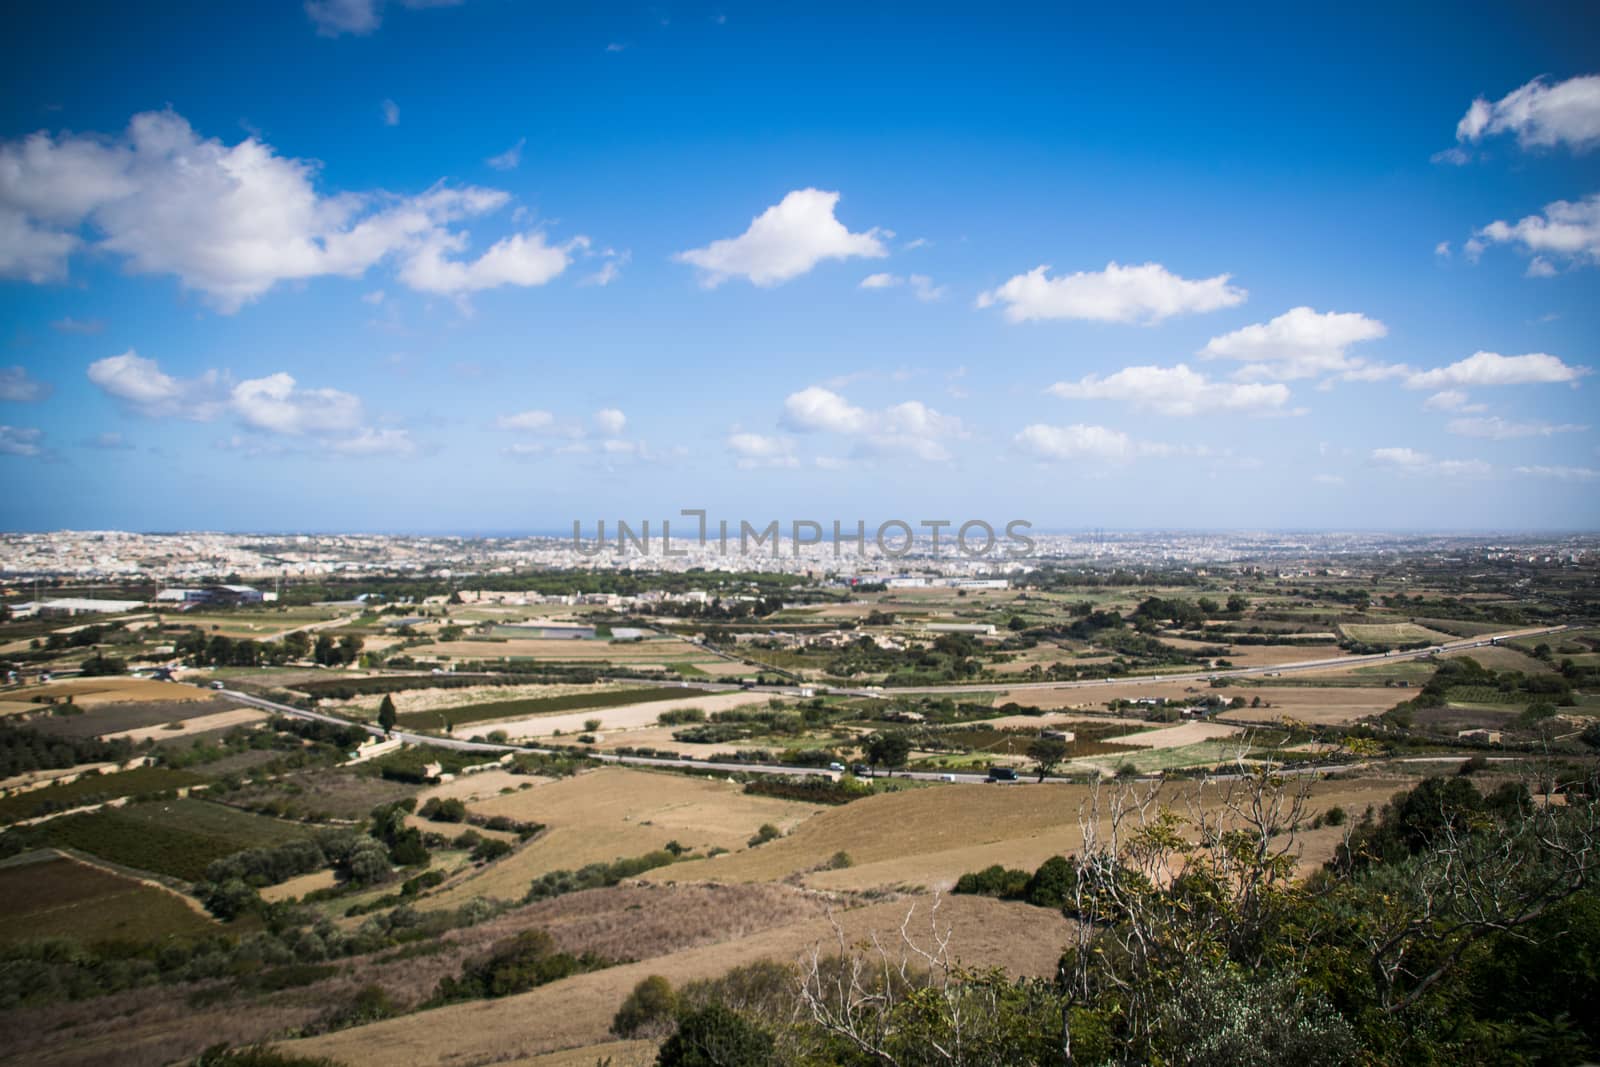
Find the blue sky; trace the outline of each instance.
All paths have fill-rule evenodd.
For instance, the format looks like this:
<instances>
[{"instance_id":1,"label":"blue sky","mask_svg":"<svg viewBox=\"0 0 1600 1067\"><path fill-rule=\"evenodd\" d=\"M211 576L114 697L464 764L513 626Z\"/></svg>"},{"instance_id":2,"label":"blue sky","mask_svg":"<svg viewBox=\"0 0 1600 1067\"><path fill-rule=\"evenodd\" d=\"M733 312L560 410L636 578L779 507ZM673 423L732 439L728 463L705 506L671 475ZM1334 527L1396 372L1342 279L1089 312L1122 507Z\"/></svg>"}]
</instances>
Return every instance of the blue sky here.
<instances>
[{"instance_id":1,"label":"blue sky","mask_svg":"<svg viewBox=\"0 0 1600 1067\"><path fill-rule=\"evenodd\" d=\"M330 0L305 4L20 4L0 60L0 527L543 532L602 517L659 518L693 506L734 518L1029 518L1037 527L1531 529L1600 527L1600 286L1600 17L1582 4L1294 16L1253 10L1120 12L846 5L796 15L764 5L594 5L577 15L510 0Z\"/></svg>"}]
</instances>

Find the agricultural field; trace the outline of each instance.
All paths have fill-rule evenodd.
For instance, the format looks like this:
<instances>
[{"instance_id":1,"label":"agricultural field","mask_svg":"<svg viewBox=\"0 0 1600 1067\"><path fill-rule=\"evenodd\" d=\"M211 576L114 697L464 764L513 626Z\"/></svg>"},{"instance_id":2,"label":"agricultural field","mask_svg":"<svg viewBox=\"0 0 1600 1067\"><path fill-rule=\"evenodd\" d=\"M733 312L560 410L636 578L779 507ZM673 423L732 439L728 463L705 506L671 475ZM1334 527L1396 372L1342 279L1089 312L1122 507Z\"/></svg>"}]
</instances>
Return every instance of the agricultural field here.
<instances>
[{"instance_id":1,"label":"agricultural field","mask_svg":"<svg viewBox=\"0 0 1600 1067\"><path fill-rule=\"evenodd\" d=\"M533 717L470 724L460 730L458 736L480 738L496 732L503 732L510 738L538 739L582 732L590 720L600 720L602 731L610 735L614 732L654 726L662 712L696 707L709 713L754 705L765 708L766 697L755 697L744 691L715 692L669 689L676 696L620 706L599 706L576 712L548 713Z\"/></svg>"},{"instance_id":2,"label":"agricultural field","mask_svg":"<svg viewBox=\"0 0 1600 1067\"><path fill-rule=\"evenodd\" d=\"M1425 628L1410 622L1375 624L1342 624L1340 628L1346 637L1364 644L1392 646L1425 642L1433 644L1442 644L1454 639L1453 635Z\"/></svg>"},{"instance_id":3,"label":"agricultural field","mask_svg":"<svg viewBox=\"0 0 1600 1067\"><path fill-rule=\"evenodd\" d=\"M414 729L436 728L446 723L453 727L499 720L539 717L567 712L619 708L680 698L684 691L677 687L612 688L606 687L554 696L504 700L459 705L401 714L398 719L401 726Z\"/></svg>"},{"instance_id":4,"label":"agricultural field","mask_svg":"<svg viewBox=\"0 0 1600 1067\"><path fill-rule=\"evenodd\" d=\"M901 886L948 889L962 873L997 863L1031 869L1053 854L1069 854L1083 845L1079 818L1093 801L1094 787L1070 785L942 785L877 795L813 815L784 837L752 849L710 859L677 864L646 873L650 882L766 882L799 876L806 885L835 891ZM1339 804L1352 811L1386 799L1396 788L1393 782L1317 783L1313 793L1316 806ZM1191 796L1206 802L1222 793L1214 786L1202 795L1193 786L1171 787L1171 803L1181 811ZM853 860L847 869L823 870L825 860L842 851Z\"/></svg>"},{"instance_id":5,"label":"agricultural field","mask_svg":"<svg viewBox=\"0 0 1600 1067\"><path fill-rule=\"evenodd\" d=\"M85 942L121 938L159 938L203 934L219 929L190 899L154 883L142 881L66 856L47 852L33 853L0 864L0 944L55 937Z\"/></svg>"},{"instance_id":6,"label":"agricultural field","mask_svg":"<svg viewBox=\"0 0 1600 1067\"><path fill-rule=\"evenodd\" d=\"M36 847L70 847L122 866L190 882L200 879L208 862L247 848L277 844L309 835L314 831L307 826L243 812L213 802L192 798L136 804L85 814L66 816L17 831Z\"/></svg>"},{"instance_id":7,"label":"agricultural field","mask_svg":"<svg viewBox=\"0 0 1600 1067\"><path fill-rule=\"evenodd\" d=\"M519 900L535 877L546 872L643 855L674 841L702 855L714 848L741 849L762 824L770 823L785 831L801 823L819 810L817 805L745 794L739 786L719 780L624 768L604 768L506 795L497 795L469 803L469 811L487 816L502 815L545 824L549 829L512 856L448 888L435 900L439 906L451 906L477 896Z\"/></svg>"},{"instance_id":8,"label":"agricultural field","mask_svg":"<svg viewBox=\"0 0 1600 1067\"><path fill-rule=\"evenodd\" d=\"M206 780L198 774L161 767L138 767L112 773L84 775L72 781L16 793L0 798L0 825L42 817L49 814L131 796L171 791L189 787Z\"/></svg>"}]
</instances>

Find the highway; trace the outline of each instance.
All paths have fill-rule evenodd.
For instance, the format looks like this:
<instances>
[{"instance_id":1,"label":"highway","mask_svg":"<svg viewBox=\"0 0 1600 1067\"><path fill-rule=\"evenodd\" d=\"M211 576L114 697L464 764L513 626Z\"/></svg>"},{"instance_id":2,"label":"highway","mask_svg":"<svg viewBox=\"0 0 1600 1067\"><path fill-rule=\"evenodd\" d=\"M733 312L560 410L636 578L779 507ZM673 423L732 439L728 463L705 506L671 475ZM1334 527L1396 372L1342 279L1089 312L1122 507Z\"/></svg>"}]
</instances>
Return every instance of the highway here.
<instances>
[{"instance_id":1,"label":"highway","mask_svg":"<svg viewBox=\"0 0 1600 1067\"><path fill-rule=\"evenodd\" d=\"M594 752L584 754L600 762L624 765L705 769L733 773L816 776L838 779L842 773L814 767L793 765L713 762L703 760L624 756L611 753ZM468 752L480 752L499 755L507 752L552 755L571 755L569 751L514 744L467 740L397 730L387 735L407 743ZM286 716L358 728L375 737L387 736L380 727L320 712L306 710L231 689L224 689L216 692L240 703ZM958 781L980 783L986 780L986 774L898 771L891 777L906 779Z\"/></svg>"},{"instance_id":2,"label":"highway","mask_svg":"<svg viewBox=\"0 0 1600 1067\"><path fill-rule=\"evenodd\" d=\"M681 681L678 687L716 692L747 691L800 697L805 689L818 694L875 697L973 692L1088 688L1137 682L1161 682L1210 681L1215 678L1273 677L1284 674L1381 663L1490 646L1499 641L1558 633L1574 627L1566 625L1483 635L1412 651L1316 660L1267 666L1153 675L1126 675L1113 678L1068 682L996 683L923 687L845 688L814 686L730 686L725 683ZM702 760L631 756L594 752L587 755L601 762L625 765L706 769L729 773L840 776L839 772L795 765L711 762ZM492 754L520 752L550 755L568 754L545 748L439 736L397 730L387 735L409 743L459 751ZM219 693L240 703L287 716L361 729L376 737L386 736L380 727L317 711L310 711L224 687ZM893 777L930 781L985 782L985 774L901 771ZM1310 768L1306 773L1322 773L1343 768ZM619 678L615 681L639 681Z\"/></svg>"}]
</instances>

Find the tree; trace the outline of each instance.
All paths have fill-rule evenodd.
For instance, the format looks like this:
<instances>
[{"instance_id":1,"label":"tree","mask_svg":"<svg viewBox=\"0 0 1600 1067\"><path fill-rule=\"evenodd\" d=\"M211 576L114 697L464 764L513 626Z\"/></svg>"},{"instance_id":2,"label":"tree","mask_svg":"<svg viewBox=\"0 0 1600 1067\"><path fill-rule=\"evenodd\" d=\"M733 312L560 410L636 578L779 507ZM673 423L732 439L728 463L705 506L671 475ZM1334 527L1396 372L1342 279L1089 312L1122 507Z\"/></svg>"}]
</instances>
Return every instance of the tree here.
<instances>
[{"instance_id":1,"label":"tree","mask_svg":"<svg viewBox=\"0 0 1600 1067\"><path fill-rule=\"evenodd\" d=\"M679 1000L668 979L659 975L651 975L640 981L621 1005L611 1022L611 1031L619 1037L660 1036L670 1031Z\"/></svg>"},{"instance_id":2,"label":"tree","mask_svg":"<svg viewBox=\"0 0 1600 1067\"><path fill-rule=\"evenodd\" d=\"M1227 609L1229 613L1236 614L1241 614L1247 610L1249 606L1249 602L1244 596L1237 594L1232 594L1227 599Z\"/></svg>"},{"instance_id":3,"label":"tree","mask_svg":"<svg viewBox=\"0 0 1600 1067\"><path fill-rule=\"evenodd\" d=\"M397 716L395 706L391 696L386 694L381 702L378 714L378 723L386 734L394 730L397 720Z\"/></svg>"},{"instance_id":4,"label":"tree","mask_svg":"<svg viewBox=\"0 0 1600 1067\"><path fill-rule=\"evenodd\" d=\"M676 1031L662 1046L656 1062L659 1067L763 1067L772 1062L774 1049L773 1037L722 1005L712 1004L703 1009L683 1015Z\"/></svg>"},{"instance_id":5,"label":"tree","mask_svg":"<svg viewBox=\"0 0 1600 1067\"><path fill-rule=\"evenodd\" d=\"M1068 750L1067 742L1059 738L1040 736L1029 743L1026 754L1036 765L1040 783L1065 758Z\"/></svg>"},{"instance_id":6,"label":"tree","mask_svg":"<svg viewBox=\"0 0 1600 1067\"><path fill-rule=\"evenodd\" d=\"M908 761L912 746L909 737L900 732L890 732L872 734L865 743L865 751L869 762L874 766L884 766L891 769L902 766Z\"/></svg>"}]
</instances>

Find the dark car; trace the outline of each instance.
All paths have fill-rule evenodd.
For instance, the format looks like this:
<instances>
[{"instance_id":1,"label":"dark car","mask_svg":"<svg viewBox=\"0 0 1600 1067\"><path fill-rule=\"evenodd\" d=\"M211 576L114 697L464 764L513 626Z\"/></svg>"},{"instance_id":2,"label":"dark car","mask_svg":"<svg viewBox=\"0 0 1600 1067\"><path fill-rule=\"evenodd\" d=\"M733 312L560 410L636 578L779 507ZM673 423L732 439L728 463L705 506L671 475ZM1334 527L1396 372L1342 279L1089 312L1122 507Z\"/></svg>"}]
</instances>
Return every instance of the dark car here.
<instances>
[{"instance_id":1,"label":"dark car","mask_svg":"<svg viewBox=\"0 0 1600 1067\"><path fill-rule=\"evenodd\" d=\"M990 767L986 781L992 783L1013 783L1019 781L1017 773L1014 769L1005 767Z\"/></svg>"}]
</instances>

